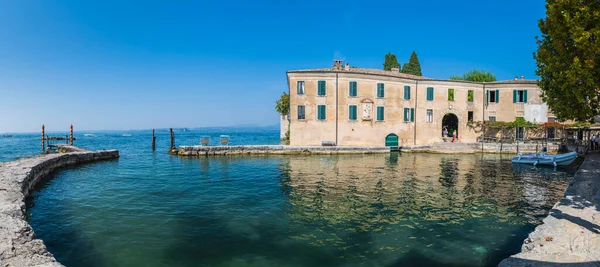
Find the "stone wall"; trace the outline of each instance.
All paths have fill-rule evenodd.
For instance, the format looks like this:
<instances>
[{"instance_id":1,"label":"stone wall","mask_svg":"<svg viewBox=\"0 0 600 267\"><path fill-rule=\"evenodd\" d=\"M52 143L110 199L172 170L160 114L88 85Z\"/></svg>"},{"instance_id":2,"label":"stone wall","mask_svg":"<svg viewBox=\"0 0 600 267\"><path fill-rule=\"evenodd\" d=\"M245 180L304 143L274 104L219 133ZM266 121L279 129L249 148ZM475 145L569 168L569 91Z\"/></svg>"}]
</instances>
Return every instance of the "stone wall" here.
<instances>
[{"instance_id":1,"label":"stone wall","mask_svg":"<svg viewBox=\"0 0 600 267\"><path fill-rule=\"evenodd\" d=\"M106 151L92 151L74 152L62 154L47 154L0 164L0 266L62 266L47 250L42 240L36 239L33 230L26 220L25 214L26 210L25 199L35 187L38 182L52 172L64 167L102 160L119 158L118 150L108 150ZM64 150L80 150L75 148L65 146Z\"/></svg>"},{"instance_id":2,"label":"stone wall","mask_svg":"<svg viewBox=\"0 0 600 267\"><path fill-rule=\"evenodd\" d=\"M298 146L276 145L250 145L246 146L182 146L169 153L181 156L201 156L224 155L261 154L285 155L302 154L358 154L389 153L391 148L383 146L358 146L354 147L342 146ZM406 152L458 153L482 153L482 143L437 143L432 145L415 145L403 146L401 150ZM541 151L542 146L534 144L514 144L484 143L483 148L483 153L499 153L516 154L518 151L524 153L533 153ZM557 153L559 148L559 144L548 144L548 153Z\"/></svg>"},{"instance_id":3,"label":"stone wall","mask_svg":"<svg viewBox=\"0 0 600 267\"><path fill-rule=\"evenodd\" d=\"M600 266L600 154L592 154L587 157L570 184L563 198L557 202L543 221L528 237L523 243L521 252L502 261L499 266Z\"/></svg>"}]
</instances>

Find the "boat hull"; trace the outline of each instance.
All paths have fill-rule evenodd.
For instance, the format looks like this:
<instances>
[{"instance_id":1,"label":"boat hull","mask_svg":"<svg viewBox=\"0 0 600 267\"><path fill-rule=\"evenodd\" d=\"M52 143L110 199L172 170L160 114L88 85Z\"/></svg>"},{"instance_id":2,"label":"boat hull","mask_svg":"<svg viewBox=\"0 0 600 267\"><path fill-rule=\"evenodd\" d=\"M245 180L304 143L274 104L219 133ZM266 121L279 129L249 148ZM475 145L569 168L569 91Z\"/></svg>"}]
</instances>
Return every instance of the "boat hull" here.
<instances>
[{"instance_id":1,"label":"boat hull","mask_svg":"<svg viewBox=\"0 0 600 267\"><path fill-rule=\"evenodd\" d=\"M543 156L535 155L528 155L516 156L512 158L512 163L524 164L528 164L536 166L538 165L561 166L565 166L569 165L573 163L577 157L577 152L571 152L566 154L550 155Z\"/></svg>"}]
</instances>

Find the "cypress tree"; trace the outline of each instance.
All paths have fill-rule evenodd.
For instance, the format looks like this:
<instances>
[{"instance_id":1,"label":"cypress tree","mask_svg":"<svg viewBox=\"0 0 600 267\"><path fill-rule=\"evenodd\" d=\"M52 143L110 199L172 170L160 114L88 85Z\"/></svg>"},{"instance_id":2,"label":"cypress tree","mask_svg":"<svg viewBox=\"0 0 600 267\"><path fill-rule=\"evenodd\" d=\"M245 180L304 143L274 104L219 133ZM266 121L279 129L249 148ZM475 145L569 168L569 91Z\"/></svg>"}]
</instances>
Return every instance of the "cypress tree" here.
<instances>
[{"instance_id":1,"label":"cypress tree","mask_svg":"<svg viewBox=\"0 0 600 267\"><path fill-rule=\"evenodd\" d=\"M386 70L390 70L394 67L400 67L400 65L398 62L396 55L388 52L385 56L383 65L383 69Z\"/></svg>"},{"instance_id":2,"label":"cypress tree","mask_svg":"<svg viewBox=\"0 0 600 267\"><path fill-rule=\"evenodd\" d=\"M408 63L404 64L401 71L403 73L415 75L420 76L422 76L422 73L420 64L417 55L415 51L413 51L411 55Z\"/></svg>"}]
</instances>

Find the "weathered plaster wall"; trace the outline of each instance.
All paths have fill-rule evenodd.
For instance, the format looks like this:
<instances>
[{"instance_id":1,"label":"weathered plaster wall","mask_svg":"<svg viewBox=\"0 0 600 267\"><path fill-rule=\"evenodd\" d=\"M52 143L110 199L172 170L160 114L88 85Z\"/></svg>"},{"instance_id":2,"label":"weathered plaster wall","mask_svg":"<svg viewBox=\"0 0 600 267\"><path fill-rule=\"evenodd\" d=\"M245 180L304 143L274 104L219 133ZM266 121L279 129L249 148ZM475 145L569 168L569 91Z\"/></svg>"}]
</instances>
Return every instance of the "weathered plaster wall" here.
<instances>
[{"instance_id":1,"label":"weathered plaster wall","mask_svg":"<svg viewBox=\"0 0 600 267\"><path fill-rule=\"evenodd\" d=\"M481 132L467 126L468 113L473 112L473 121L489 120L490 116L495 116L497 121L514 121L516 117L522 117L524 112L524 103L513 103L513 90L528 90L528 104L541 104L540 91L534 81L512 81L484 84L459 81L416 79L394 75L390 72L386 75L363 73L356 71L302 71L298 72L288 72L290 95L290 125L291 131L290 146L311 146L320 145L322 140L336 142L338 146L380 146L385 144L385 137L389 134L396 134L404 145L425 145L442 141L442 120L445 114L455 114L459 121L458 135L460 142L476 142ZM500 96L499 103L485 103L486 91L499 90ZM361 105L366 102L372 102L371 120L364 120L362 116L363 110ZM404 122L404 108L415 108L415 122ZM317 120L317 105L326 105L326 120ZM326 96L317 96L318 80L326 81ZM349 105L357 105L358 120L349 120ZM376 97L377 83L385 83L385 96L381 98ZM376 121L377 106L383 106L385 110L385 120ZM357 82L357 96L349 96L349 82ZM305 87L304 94L297 94L297 81L304 81ZM428 101L426 97L428 87L434 87L434 100ZM298 105L305 106L305 119L298 119ZM410 86L410 99L404 99L404 86ZM427 109L433 110L433 121L427 122ZM472 103L468 101L468 90L473 90L474 98ZM454 100L448 100L449 89L454 89Z\"/></svg>"},{"instance_id":2,"label":"weathered plaster wall","mask_svg":"<svg viewBox=\"0 0 600 267\"><path fill-rule=\"evenodd\" d=\"M25 199L39 181L52 172L61 168L94 161L118 158L118 151L114 150L94 151L76 152L61 154L48 154L0 164L0 266L62 266L47 250L42 240L35 239L35 234L25 218ZM69 150L72 148L64 147Z\"/></svg>"}]
</instances>

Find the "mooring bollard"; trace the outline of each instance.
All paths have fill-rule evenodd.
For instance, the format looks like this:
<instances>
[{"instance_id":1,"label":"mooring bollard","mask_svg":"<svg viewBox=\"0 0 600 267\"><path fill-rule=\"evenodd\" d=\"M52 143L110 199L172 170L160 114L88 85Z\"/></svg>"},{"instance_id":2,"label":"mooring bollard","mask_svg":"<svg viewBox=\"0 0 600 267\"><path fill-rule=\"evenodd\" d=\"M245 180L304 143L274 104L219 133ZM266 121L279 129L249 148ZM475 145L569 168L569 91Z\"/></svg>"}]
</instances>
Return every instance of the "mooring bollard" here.
<instances>
[{"instance_id":1,"label":"mooring bollard","mask_svg":"<svg viewBox=\"0 0 600 267\"><path fill-rule=\"evenodd\" d=\"M70 139L70 145L73 146L73 126L71 123L70 128L70 136L69 141Z\"/></svg>"},{"instance_id":2,"label":"mooring bollard","mask_svg":"<svg viewBox=\"0 0 600 267\"><path fill-rule=\"evenodd\" d=\"M45 127L46 126L42 125L42 151L43 153L45 150Z\"/></svg>"},{"instance_id":3,"label":"mooring bollard","mask_svg":"<svg viewBox=\"0 0 600 267\"><path fill-rule=\"evenodd\" d=\"M156 139L155 134L155 129L152 129L152 150L155 150L155 143Z\"/></svg>"},{"instance_id":4,"label":"mooring bollard","mask_svg":"<svg viewBox=\"0 0 600 267\"><path fill-rule=\"evenodd\" d=\"M172 128L170 128L170 150L175 149L175 142L174 133Z\"/></svg>"}]
</instances>

